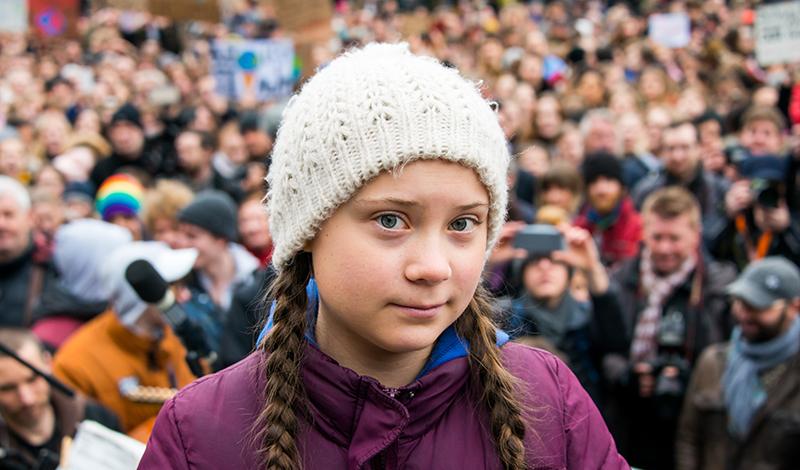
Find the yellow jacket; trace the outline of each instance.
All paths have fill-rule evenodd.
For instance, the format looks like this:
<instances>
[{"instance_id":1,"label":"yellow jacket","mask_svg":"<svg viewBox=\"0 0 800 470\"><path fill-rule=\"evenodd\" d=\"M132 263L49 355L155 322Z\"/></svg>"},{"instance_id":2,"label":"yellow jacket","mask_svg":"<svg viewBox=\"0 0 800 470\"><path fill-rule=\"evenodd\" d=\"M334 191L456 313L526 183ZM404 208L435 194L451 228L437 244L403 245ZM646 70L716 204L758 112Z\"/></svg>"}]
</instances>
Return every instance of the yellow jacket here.
<instances>
[{"instance_id":1,"label":"yellow jacket","mask_svg":"<svg viewBox=\"0 0 800 470\"><path fill-rule=\"evenodd\" d=\"M54 359L53 370L57 377L107 407L118 415L123 430L136 439L146 442L162 404L178 390L195 379L185 360L186 350L170 328L165 328L161 341L144 338L135 334L122 325L113 311L107 311L85 325L71 337L58 351Z\"/></svg>"}]
</instances>

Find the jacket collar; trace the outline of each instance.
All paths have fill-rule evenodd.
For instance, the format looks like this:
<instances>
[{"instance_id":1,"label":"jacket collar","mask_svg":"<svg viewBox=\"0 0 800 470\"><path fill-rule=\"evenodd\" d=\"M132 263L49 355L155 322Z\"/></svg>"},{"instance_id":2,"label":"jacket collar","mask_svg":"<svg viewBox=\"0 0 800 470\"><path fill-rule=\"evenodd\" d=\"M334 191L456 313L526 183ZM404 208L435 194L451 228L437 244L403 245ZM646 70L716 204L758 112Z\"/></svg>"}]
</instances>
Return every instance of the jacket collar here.
<instances>
[{"instance_id":1,"label":"jacket collar","mask_svg":"<svg viewBox=\"0 0 800 470\"><path fill-rule=\"evenodd\" d=\"M449 409L453 402L467 398L467 384L469 376L469 369L466 357L455 358L417 378L413 383L396 390L387 390L375 379L357 373L340 365L309 342L306 348L303 371L303 378L308 400L308 409L313 427L341 446L348 448L348 468L358 468L396 441L402 434L402 439L413 439L431 429Z\"/></svg>"}]
</instances>

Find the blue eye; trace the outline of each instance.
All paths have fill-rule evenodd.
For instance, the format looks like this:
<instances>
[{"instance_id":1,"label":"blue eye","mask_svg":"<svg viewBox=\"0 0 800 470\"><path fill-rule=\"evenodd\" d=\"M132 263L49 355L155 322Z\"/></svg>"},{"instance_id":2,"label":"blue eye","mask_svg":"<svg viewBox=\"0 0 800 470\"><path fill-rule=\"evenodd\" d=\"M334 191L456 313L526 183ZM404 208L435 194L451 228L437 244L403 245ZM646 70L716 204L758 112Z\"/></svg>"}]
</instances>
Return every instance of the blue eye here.
<instances>
[{"instance_id":1,"label":"blue eye","mask_svg":"<svg viewBox=\"0 0 800 470\"><path fill-rule=\"evenodd\" d=\"M388 229L394 229L398 228L401 223L400 219L397 215L391 214L384 214L379 216L378 216L377 220L381 227Z\"/></svg>"},{"instance_id":2,"label":"blue eye","mask_svg":"<svg viewBox=\"0 0 800 470\"><path fill-rule=\"evenodd\" d=\"M450 224L450 228L455 231L459 232L463 232L468 231L474 228L477 223L475 220L468 218L461 218L457 219Z\"/></svg>"}]
</instances>

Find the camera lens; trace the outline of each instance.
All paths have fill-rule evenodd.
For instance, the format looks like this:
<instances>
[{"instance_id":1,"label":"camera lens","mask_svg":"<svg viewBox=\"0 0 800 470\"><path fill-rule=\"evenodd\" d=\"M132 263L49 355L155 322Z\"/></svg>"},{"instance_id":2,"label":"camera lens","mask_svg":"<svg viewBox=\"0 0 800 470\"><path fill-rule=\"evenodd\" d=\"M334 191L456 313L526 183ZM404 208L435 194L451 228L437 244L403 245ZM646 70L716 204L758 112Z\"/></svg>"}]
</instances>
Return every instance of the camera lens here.
<instances>
[{"instance_id":1,"label":"camera lens","mask_svg":"<svg viewBox=\"0 0 800 470\"><path fill-rule=\"evenodd\" d=\"M764 207L771 208L777 208L781 197L780 192L776 186L771 185L759 192L756 196L756 200L758 204Z\"/></svg>"}]
</instances>

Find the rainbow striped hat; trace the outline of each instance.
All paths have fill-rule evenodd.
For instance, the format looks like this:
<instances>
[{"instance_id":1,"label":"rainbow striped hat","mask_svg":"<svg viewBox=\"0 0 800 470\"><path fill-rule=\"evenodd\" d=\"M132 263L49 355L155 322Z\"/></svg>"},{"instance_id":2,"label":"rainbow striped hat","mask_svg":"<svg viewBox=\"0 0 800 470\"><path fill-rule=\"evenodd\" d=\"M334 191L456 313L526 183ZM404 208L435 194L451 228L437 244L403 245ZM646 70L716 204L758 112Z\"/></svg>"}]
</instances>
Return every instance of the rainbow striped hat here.
<instances>
[{"instance_id":1,"label":"rainbow striped hat","mask_svg":"<svg viewBox=\"0 0 800 470\"><path fill-rule=\"evenodd\" d=\"M97 192L96 199L96 208L104 221L110 221L118 215L129 216L136 217L141 209L144 192L144 187L134 176L119 173L111 176L104 181Z\"/></svg>"}]
</instances>

